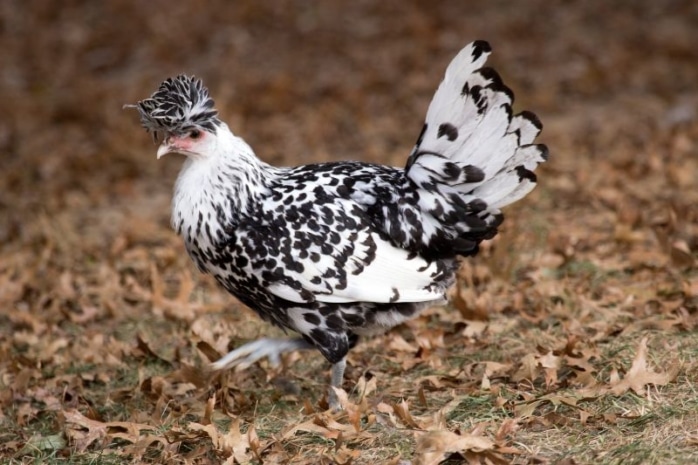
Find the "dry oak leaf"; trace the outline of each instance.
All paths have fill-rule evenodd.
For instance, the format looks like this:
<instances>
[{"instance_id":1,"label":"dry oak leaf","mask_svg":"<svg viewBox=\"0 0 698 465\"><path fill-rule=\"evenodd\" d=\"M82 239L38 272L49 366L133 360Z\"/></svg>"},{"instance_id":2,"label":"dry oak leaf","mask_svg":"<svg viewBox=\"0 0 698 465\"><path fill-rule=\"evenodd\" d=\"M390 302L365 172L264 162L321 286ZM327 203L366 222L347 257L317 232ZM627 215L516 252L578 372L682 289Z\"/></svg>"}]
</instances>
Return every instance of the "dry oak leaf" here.
<instances>
[{"instance_id":1,"label":"dry oak leaf","mask_svg":"<svg viewBox=\"0 0 698 465\"><path fill-rule=\"evenodd\" d=\"M490 451L494 449L495 443L489 438L468 433L460 435L447 430L434 430L419 435L416 442L416 447L413 465L436 465L440 463L453 453L458 453L473 452L478 453L486 451Z\"/></svg>"},{"instance_id":2,"label":"dry oak leaf","mask_svg":"<svg viewBox=\"0 0 698 465\"><path fill-rule=\"evenodd\" d=\"M395 404L392 406L394 412L401 421L407 426L411 428L418 429L423 429L423 425L420 425L411 414L409 411L409 407L406 401L403 399L399 404Z\"/></svg>"},{"instance_id":3,"label":"dry oak leaf","mask_svg":"<svg viewBox=\"0 0 698 465\"><path fill-rule=\"evenodd\" d=\"M196 431L206 433L211 439L215 449L224 453L227 457L226 463L233 463L233 460L239 463L248 463L254 458L252 454L252 442L258 441L256 432L252 426L247 433L240 432L240 419L235 419L231 424L227 433L221 433L214 424L205 425L197 423L190 423L189 426L190 431Z\"/></svg>"},{"instance_id":4,"label":"dry oak leaf","mask_svg":"<svg viewBox=\"0 0 698 465\"><path fill-rule=\"evenodd\" d=\"M78 452L83 452L95 441L104 439L108 436L125 440L134 443L138 442L143 431L155 430L154 426L129 422L103 422L91 419L85 416L77 410L73 409L61 411L64 420L66 436Z\"/></svg>"},{"instance_id":5,"label":"dry oak leaf","mask_svg":"<svg viewBox=\"0 0 698 465\"><path fill-rule=\"evenodd\" d=\"M94 420L89 419L76 410L72 409L61 412L65 420L66 435L71 445L79 452L84 452L94 441L101 440L107 436L107 424Z\"/></svg>"},{"instance_id":6,"label":"dry oak leaf","mask_svg":"<svg viewBox=\"0 0 698 465\"><path fill-rule=\"evenodd\" d=\"M664 373L657 373L647 366L647 336L640 341L638 351L630 369L623 379L616 379L611 381L611 392L617 396L631 389L638 395L644 395L644 390L646 385L651 384L662 386L667 384L675 379L680 369L678 360L672 360L668 362L669 370Z\"/></svg>"},{"instance_id":7,"label":"dry oak leaf","mask_svg":"<svg viewBox=\"0 0 698 465\"><path fill-rule=\"evenodd\" d=\"M350 436L356 432L354 426L342 424L336 421L330 414L324 412L315 415L303 422L288 427L282 431L281 440L287 440L294 436L297 432L305 432L319 435L325 438L334 440L338 439L341 435L345 437L348 435ZM340 403L343 405L348 405L346 398L346 393L344 393L344 398L340 395ZM334 389L339 394L345 392L340 389Z\"/></svg>"}]
</instances>

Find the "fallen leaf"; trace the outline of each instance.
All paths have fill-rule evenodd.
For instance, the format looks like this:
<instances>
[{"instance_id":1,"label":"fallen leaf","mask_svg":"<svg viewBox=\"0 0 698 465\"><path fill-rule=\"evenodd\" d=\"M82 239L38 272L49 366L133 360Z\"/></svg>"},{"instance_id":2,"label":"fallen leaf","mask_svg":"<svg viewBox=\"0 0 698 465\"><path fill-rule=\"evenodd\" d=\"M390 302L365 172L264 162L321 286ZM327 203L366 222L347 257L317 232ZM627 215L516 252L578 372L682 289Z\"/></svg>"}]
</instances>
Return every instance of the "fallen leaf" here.
<instances>
[{"instance_id":1,"label":"fallen leaf","mask_svg":"<svg viewBox=\"0 0 698 465\"><path fill-rule=\"evenodd\" d=\"M124 448L124 455L130 456L130 460L132 463L136 463L140 462L143 456L148 450L151 447L155 444L160 444L163 448L169 445L165 437L154 435L146 435L134 443Z\"/></svg>"},{"instance_id":2,"label":"fallen leaf","mask_svg":"<svg viewBox=\"0 0 698 465\"><path fill-rule=\"evenodd\" d=\"M79 452L83 452L92 444L96 441L100 441L107 437L107 424L102 422L89 419L76 410L73 409L69 410L65 410L61 412L64 419L66 436L70 444Z\"/></svg>"},{"instance_id":3,"label":"fallen leaf","mask_svg":"<svg viewBox=\"0 0 698 465\"><path fill-rule=\"evenodd\" d=\"M652 384L659 386L663 386L674 380L679 373L680 367L677 360L669 360L666 364L668 371L661 373L656 372L647 365L647 336L640 341L637 353L630 369L621 380L617 375L613 377L610 383L612 394L619 395L631 389L638 395L644 395L645 386Z\"/></svg>"},{"instance_id":4,"label":"fallen leaf","mask_svg":"<svg viewBox=\"0 0 698 465\"><path fill-rule=\"evenodd\" d=\"M422 427L413 417L409 411L409 407L406 401L404 399L398 404L393 405L393 409L397 417L407 426L417 429L421 429Z\"/></svg>"},{"instance_id":5,"label":"fallen leaf","mask_svg":"<svg viewBox=\"0 0 698 465\"><path fill-rule=\"evenodd\" d=\"M548 389L558 383L558 377L557 373L561 366L561 358L553 354L553 351L550 351L545 354L539 357L538 358L541 367L542 367L545 374L545 382Z\"/></svg>"},{"instance_id":6,"label":"fallen leaf","mask_svg":"<svg viewBox=\"0 0 698 465\"><path fill-rule=\"evenodd\" d=\"M169 364L171 364L171 361L163 357L158 354L151 348L149 343L145 340L141 334L137 334L137 349L143 354L157 359Z\"/></svg>"},{"instance_id":7,"label":"fallen leaf","mask_svg":"<svg viewBox=\"0 0 698 465\"><path fill-rule=\"evenodd\" d=\"M687 268L695 264L695 259L685 240L678 240L671 244L670 253L670 257L672 262L675 266L683 268Z\"/></svg>"},{"instance_id":8,"label":"fallen leaf","mask_svg":"<svg viewBox=\"0 0 698 465\"><path fill-rule=\"evenodd\" d=\"M325 427L317 424L312 419L299 424L297 424L292 426L283 431L281 437L284 441L293 437L298 431L313 433L329 439L335 439L339 436L340 432L336 431L332 431Z\"/></svg>"},{"instance_id":9,"label":"fallen leaf","mask_svg":"<svg viewBox=\"0 0 698 465\"><path fill-rule=\"evenodd\" d=\"M400 352L415 353L418 348L406 341L402 336L398 335L391 336L391 338L387 348L390 350L392 350Z\"/></svg>"},{"instance_id":10,"label":"fallen leaf","mask_svg":"<svg viewBox=\"0 0 698 465\"><path fill-rule=\"evenodd\" d=\"M451 304L459 311L463 319L477 321L487 321L489 318L489 304L487 295L478 295L472 287L462 286L459 278L455 291L451 300Z\"/></svg>"},{"instance_id":11,"label":"fallen leaf","mask_svg":"<svg viewBox=\"0 0 698 465\"><path fill-rule=\"evenodd\" d=\"M417 438L414 459L414 465L437 465L451 453L477 452L481 452L494 449L495 443L490 439L486 437L467 433L460 435L447 430L436 430L418 434Z\"/></svg>"},{"instance_id":12,"label":"fallen leaf","mask_svg":"<svg viewBox=\"0 0 698 465\"><path fill-rule=\"evenodd\" d=\"M528 402L519 403L514 406L514 412L517 418L524 418L532 416L536 408L545 401L537 398L536 400Z\"/></svg>"},{"instance_id":13,"label":"fallen leaf","mask_svg":"<svg viewBox=\"0 0 698 465\"><path fill-rule=\"evenodd\" d=\"M152 425L143 424L132 422L123 422L119 421L109 422L103 422L91 419L87 417L75 409L68 409L60 412L63 419L66 436L71 444L79 451L83 452L96 441L101 441L108 437L121 439L136 444L140 439L145 431L145 436L157 428Z\"/></svg>"},{"instance_id":14,"label":"fallen leaf","mask_svg":"<svg viewBox=\"0 0 698 465\"><path fill-rule=\"evenodd\" d=\"M525 380L532 382L537 378L538 366L538 360L534 354L527 354L521 359L519 368L517 370L512 376L512 381L517 382Z\"/></svg>"}]
</instances>

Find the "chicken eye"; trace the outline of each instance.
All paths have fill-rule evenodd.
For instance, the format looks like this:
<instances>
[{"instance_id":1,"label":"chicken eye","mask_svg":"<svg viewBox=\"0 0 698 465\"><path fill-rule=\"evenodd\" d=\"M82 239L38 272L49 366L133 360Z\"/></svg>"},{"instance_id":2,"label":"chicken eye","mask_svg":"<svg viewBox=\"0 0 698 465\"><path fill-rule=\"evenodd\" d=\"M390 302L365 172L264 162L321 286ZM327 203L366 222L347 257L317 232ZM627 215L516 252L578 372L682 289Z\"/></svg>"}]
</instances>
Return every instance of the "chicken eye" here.
<instances>
[{"instance_id":1,"label":"chicken eye","mask_svg":"<svg viewBox=\"0 0 698 465\"><path fill-rule=\"evenodd\" d=\"M189 137L192 139L199 139L201 136L201 131L197 130L193 130L189 133Z\"/></svg>"}]
</instances>

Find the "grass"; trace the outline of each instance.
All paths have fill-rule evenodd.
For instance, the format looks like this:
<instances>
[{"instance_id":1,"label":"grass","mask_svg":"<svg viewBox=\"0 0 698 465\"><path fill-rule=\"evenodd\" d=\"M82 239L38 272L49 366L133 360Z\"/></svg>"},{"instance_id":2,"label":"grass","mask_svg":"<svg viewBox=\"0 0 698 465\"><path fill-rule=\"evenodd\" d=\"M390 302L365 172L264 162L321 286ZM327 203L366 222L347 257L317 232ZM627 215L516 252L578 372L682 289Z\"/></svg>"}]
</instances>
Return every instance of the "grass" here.
<instances>
[{"instance_id":1,"label":"grass","mask_svg":"<svg viewBox=\"0 0 698 465\"><path fill-rule=\"evenodd\" d=\"M242 401L237 414L244 419L240 433L245 434L254 425L258 438L285 456L311 460L338 459L338 446L362 452L352 459L357 463L375 463L412 455L418 431L397 419L376 421L377 404L396 405L404 400L421 423L455 400L443 418L447 429L466 432L486 423L487 434L493 434L507 420L516 420L518 428L507 442L520 451L509 459L523 463L532 459L557 462L570 457L578 463L665 463L695 456L695 437L698 427L694 367L698 337L691 331L634 330L614 335L614 327L623 328L632 318L613 304L595 318L604 318L602 330L610 331L587 346L595 348L585 356L596 369L595 378L601 381L608 380L615 369L625 376L637 352L637 341L643 336L650 336L649 364L661 371L665 362L677 359L684 367L674 383L661 387L647 386L646 394L597 395L572 407L544 399L577 395L576 387L564 381L552 386L546 385L538 366L536 378L513 383L513 375L527 355L561 350L570 336L570 324L589 315L579 296L569 293L537 308L544 317L530 321L513 319L510 314L494 315L468 344L453 344L461 338L451 323L457 308L433 310L398 331L413 344L414 351L403 353L384 349L389 337L369 340L357 349L356 363L368 363L370 371L383 386L368 396L369 403L361 412L360 435L345 441L311 432L299 432L286 440L278 440L291 425L311 421L315 414L303 413L303 400L310 393L312 406L323 389L316 373L327 370L321 358L311 353L293 357L286 372L268 371L266 364L230 378ZM127 341L140 334L149 346L145 352L137 347L121 358L119 366L107 369L93 361L70 364L63 368L49 364L41 369L29 386L74 386L63 401L89 411L103 422L142 420L145 412L158 426L152 434L165 436L175 431L187 431L189 422L201 422L204 393L199 390L179 391L171 372L182 363L201 364L200 354L195 356L188 339L188 326L169 319L156 327L126 318L110 329L118 341ZM23 444L10 463L117 463L130 441L109 440L107 451L91 450L65 456L66 441L58 413L44 410L47 405L35 399L28 404L38 412L22 427L10 427L3 436L5 442ZM567 282L597 280L602 287L633 276L587 271L586 263L582 272L545 278ZM493 376L489 390L479 387L482 370L463 373L473 364L490 362L510 365L501 376ZM441 362L428 355L407 371L402 368L403 361L418 355L417 346L437 344L431 349ZM191 452L208 443L205 436L182 441L178 453ZM269 380L281 376L301 394L283 395ZM163 393L144 391L144 380L166 379ZM233 418L219 414L211 419L222 434L230 428ZM156 462L167 456L158 448L148 450L141 458ZM517 417L517 404L537 403L528 416ZM78 338L82 335L77 324L63 324L65 334ZM502 286L494 276L481 281L482 293L490 286ZM677 294L660 287L655 297L675 299ZM244 331L263 331L262 323L246 324ZM445 384L435 387L424 382L429 377ZM17 410L9 410L4 418L19 418ZM344 425L349 419L342 413L334 419ZM219 321L205 313L202 318L209 323ZM17 351L16 356L28 356L26 347ZM565 380L564 363L556 372ZM192 401L177 392L198 397ZM107 382L99 381L98 374L106 375ZM547 295L536 297L545 302Z\"/></svg>"},{"instance_id":2,"label":"grass","mask_svg":"<svg viewBox=\"0 0 698 465\"><path fill-rule=\"evenodd\" d=\"M512 407L523 401L521 396L524 392L530 401L554 394L576 396L574 388L546 389L539 379L532 385L494 382L495 389L463 393L457 388L427 392L427 406L421 404L415 389L389 389L385 395L369 396L372 402L398 403L404 398L418 417L426 418L456 397L457 402L444 417L450 430L468 431L482 423L490 425L490 433L506 419L517 419L519 426L511 443L523 453L510 459L523 463L525 457L543 457L555 463L570 457L578 463L666 463L697 455L690 435L698 430L698 404L693 374L685 369L674 384L658 388L648 387L646 397L630 392L617 396L601 396L581 402L577 407L542 402L528 418L517 418ZM83 402L95 406L96 414L105 421L122 421L133 416L133 412L152 410L152 402L136 390L139 378L167 375L171 367L158 358L146 357L115 371L110 385L95 383L85 386L86 392ZM50 444L50 438L62 438L56 413L44 413L19 430L4 435L5 441L27 441L22 453L10 463L116 463L123 459L118 452L113 454L95 450L65 457L62 452L66 441ZM398 457L409 456L416 444L413 429L406 426L383 424L368 419L372 414L370 408L363 416L364 439L340 443L362 453L355 458L356 463L379 463ZM278 395L272 387L254 391L255 405L241 415L251 420L242 427L243 435L253 424L260 440L275 443L289 425L306 421L313 416L302 413L298 397L271 401ZM487 349L471 359L452 352L443 369L434 371L423 366L404 372L397 382L400 386L408 386L429 375L443 376L461 368L467 362L516 359L516 355L502 350L501 341L515 341L522 328L517 325L498 336ZM289 440L280 442L283 453L290 457L320 458L336 449L338 441L317 434L299 432ZM655 333L651 363L661 367L661 361L678 354L685 364L695 359L698 336L686 332L673 334L671 351L661 347L661 333ZM628 368L635 354L637 335L610 339L599 345L601 362L608 359L615 366ZM315 381L309 385L301 379L320 365L303 359L289 368L304 392L322 389ZM174 429L186 428L188 421L200 421L199 413L164 418L154 435L165 434ZM374 358L373 372L399 373L395 362ZM71 365L65 375L78 376L95 372L95 364ZM120 401L102 404L112 391L130 388L135 394ZM219 416L213 419L217 429L223 433L230 428L232 418ZM164 457L155 448L142 458L157 461ZM128 441L111 441L109 448L118 451L128 445ZM600 379L608 377L609 369L598 363ZM183 442L180 453L197 446ZM587 420L581 423L579 409L587 412ZM524 332L540 333L539 328L527 328ZM335 418L341 423L348 420L341 415ZM11 418L17 413L10 411L5 414ZM42 375L51 378L55 374L46 372ZM394 381L380 376L390 385ZM411 393L403 397L395 392ZM371 454L362 445L370 445Z\"/></svg>"}]
</instances>

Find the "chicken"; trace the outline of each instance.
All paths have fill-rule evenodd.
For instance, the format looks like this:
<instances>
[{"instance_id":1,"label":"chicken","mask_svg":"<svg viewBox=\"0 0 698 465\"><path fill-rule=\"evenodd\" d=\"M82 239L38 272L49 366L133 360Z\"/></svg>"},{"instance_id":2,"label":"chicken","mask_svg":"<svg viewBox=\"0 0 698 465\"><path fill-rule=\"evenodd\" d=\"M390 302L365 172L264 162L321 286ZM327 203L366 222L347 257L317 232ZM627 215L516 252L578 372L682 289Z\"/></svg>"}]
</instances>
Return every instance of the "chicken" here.
<instances>
[{"instance_id":1,"label":"chicken","mask_svg":"<svg viewBox=\"0 0 698 465\"><path fill-rule=\"evenodd\" d=\"M381 333L415 316L425 308L445 302L446 291L454 283L459 257L476 255L480 242L494 237L503 218L501 208L524 197L536 184L535 168L547 159L547 147L533 142L543 126L531 112L512 114L513 95L493 69L483 66L491 50L487 42L476 41L466 46L451 62L427 112L425 124L404 168L351 161L316 164L294 167L274 167L259 160L251 148L220 119L207 89L200 80L182 75L165 80L152 96L135 104L145 129L163 137L156 157L176 152L187 156L175 186L172 208L172 226L183 237L186 250L202 272L211 274L220 285L268 322L300 334L295 340L261 339L242 346L212 364L216 370L249 365L267 356L274 363L283 352L314 347L331 363L331 386L341 387L348 352L357 342L358 336ZM330 388L329 403L333 409L340 408L336 393Z\"/></svg>"}]
</instances>

